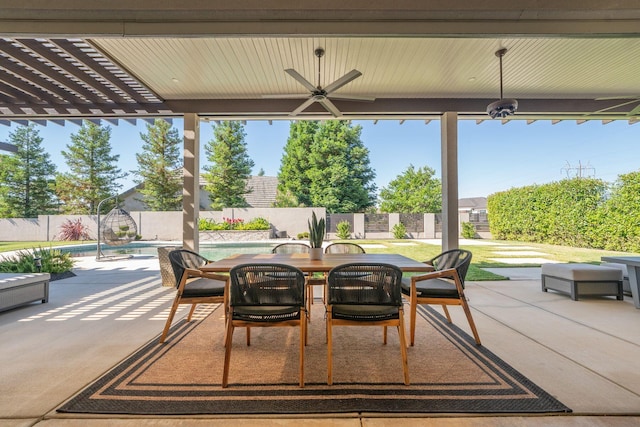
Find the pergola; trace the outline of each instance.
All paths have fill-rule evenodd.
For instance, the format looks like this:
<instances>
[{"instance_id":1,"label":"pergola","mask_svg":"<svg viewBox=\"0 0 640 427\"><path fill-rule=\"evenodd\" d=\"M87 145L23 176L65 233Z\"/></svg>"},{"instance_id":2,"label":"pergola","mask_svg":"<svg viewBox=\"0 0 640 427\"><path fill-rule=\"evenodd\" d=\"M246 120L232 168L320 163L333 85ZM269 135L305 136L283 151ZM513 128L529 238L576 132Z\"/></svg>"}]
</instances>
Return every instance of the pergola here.
<instances>
[{"instance_id":1,"label":"pergola","mask_svg":"<svg viewBox=\"0 0 640 427\"><path fill-rule=\"evenodd\" d=\"M0 5L0 123L21 122L58 123L85 119L115 123L140 119L184 117L184 181L183 246L197 250L199 124L201 120L303 120L307 119L440 120L441 126L443 201L443 249L458 247L457 121L463 119L480 121L492 119L486 114L486 106L500 97L499 61L494 53L502 48L509 49L503 58L504 96L519 100L517 113L501 120L567 120L638 121L640 98L640 7L637 1L568 0L561 2L521 1L496 4L474 1L456 0L424 2L420 0L334 1L283 0L180 2L67 0L63 1L25 0L16 5ZM305 100L295 95L308 95L307 89L283 70L290 68L323 87L355 68L364 74L335 92L342 97L375 97L373 102L333 101L340 114L334 115L315 102L295 116L289 115ZM319 68L314 50L320 46L326 51Z\"/></svg>"}]
</instances>

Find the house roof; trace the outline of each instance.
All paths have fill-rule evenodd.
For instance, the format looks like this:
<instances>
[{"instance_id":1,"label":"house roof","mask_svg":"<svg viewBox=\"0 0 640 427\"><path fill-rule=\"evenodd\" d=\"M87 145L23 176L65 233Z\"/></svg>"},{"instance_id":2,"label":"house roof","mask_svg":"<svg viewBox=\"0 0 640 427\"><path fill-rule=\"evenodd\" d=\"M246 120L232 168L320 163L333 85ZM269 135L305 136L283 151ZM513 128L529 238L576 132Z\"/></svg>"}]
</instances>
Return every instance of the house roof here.
<instances>
[{"instance_id":1,"label":"house roof","mask_svg":"<svg viewBox=\"0 0 640 427\"><path fill-rule=\"evenodd\" d=\"M487 197L472 197L470 198L462 198L458 200L458 206L460 210L467 209L487 209Z\"/></svg>"},{"instance_id":2,"label":"house roof","mask_svg":"<svg viewBox=\"0 0 640 427\"><path fill-rule=\"evenodd\" d=\"M247 181L247 188L253 188L251 192L245 195L245 198L249 206L255 208L267 208L272 206L276 199L278 179L277 177L269 176L251 176ZM199 184L201 188L207 184L202 175L199 176Z\"/></svg>"}]
</instances>

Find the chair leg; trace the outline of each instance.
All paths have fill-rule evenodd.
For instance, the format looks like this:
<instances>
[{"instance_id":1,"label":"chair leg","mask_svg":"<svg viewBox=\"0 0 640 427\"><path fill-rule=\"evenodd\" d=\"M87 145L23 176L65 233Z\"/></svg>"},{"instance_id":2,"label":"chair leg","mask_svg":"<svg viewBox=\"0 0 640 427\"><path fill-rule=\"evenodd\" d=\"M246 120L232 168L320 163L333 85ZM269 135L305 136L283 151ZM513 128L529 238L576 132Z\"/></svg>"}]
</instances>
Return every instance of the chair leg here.
<instances>
[{"instance_id":1,"label":"chair leg","mask_svg":"<svg viewBox=\"0 0 640 427\"><path fill-rule=\"evenodd\" d=\"M327 338L327 384L332 386L332 329L330 313L328 311L327 316L327 326L326 330Z\"/></svg>"},{"instance_id":2,"label":"chair leg","mask_svg":"<svg viewBox=\"0 0 640 427\"><path fill-rule=\"evenodd\" d=\"M304 388L304 359L305 347L307 343L306 313L301 313L300 318L300 346L299 353L300 351L299 372L299 386Z\"/></svg>"},{"instance_id":3,"label":"chair leg","mask_svg":"<svg viewBox=\"0 0 640 427\"><path fill-rule=\"evenodd\" d=\"M387 343L387 326L384 326L383 329L383 345L386 345Z\"/></svg>"},{"instance_id":4,"label":"chair leg","mask_svg":"<svg viewBox=\"0 0 640 427\"><path fill-rule=\"evenodd\" d=\"M416 324L417 312L417 300L412 297L410 303L410 345L414 347L415 337Z\"/></svg>"},{"instance_id":5,"label":"chair leg","mask_svg":"<svg viewBox=\"0 0 640 427\"><path fill-rule=\"evenodd\" d=\"M461 304L464 312L466 316L473 335L476 343L477 345L481 345L481 342L474 322L471 314L470 309L465 299L463 297L461 300Z\"/></svg>"},{"instance_id":6,"label":"chair leg","mask_svg":"<svg viewBox=\"0 0 640 427\"><path fill-rule=\"evenodd\" d=\"M192 304L192 305L187 318L187 321L190 322L192 318L192 316L196 308L197 304Z\"/></svg>"},{"instance_id":7,"label":"chair leg","mask_svg":"<svg viewBox=\"0 0 640 427\"><path fill-rule=\"evenodd\" d=\"M306 314L309 321L310 323L311 319L311 306L313 303L313 287L312 283L307 285L306 306ZM307 280L311 280L310 278Z\"/></svg>"},{"instance_id":8,"label":"chair leg","mask_svg":"<svg viewBox=\"0 0 640 427\"><path fill-rule=\"evenodd\" d=\"M446 317L448 321L448 323L452 323L452 322L447 306L443 304L442 307Z\"/></svg>"},{"instance_id":9,"label":"chair leg","mask_svg":"<svg viewBox=\"0 0 640 427\"><path fill-rule=\"evenodd\" d=\"M179 300L180 300L179 296L176 296L173 303L168 316L163 332L159 340L160 344L164 342L167 336L172 322L176 312L179 305Z\"/></svg>"},{"instance_id":10,"label":"chair leg","mask_svg":"<svg viewBox=\"0 0 640 427\"><path fill-rule=\"evenodd\" d=\"M250 346L250 327L246 327L246 345L249 346Z\"/></svg>"},{"instance_id":11,"label":"chair leg","mask_svg":"<svg viewBox=\"0 0 640 427\"><path fill-rule=\"evenodd\" d=\"M401 310L399 314L399 322L398 329L403 369L404 379L404 384L409 386L409 372L408 365L407 348L405 335L403 310Z\"/></svg>"},{"instance_id":12,"label":"chair leg","mask_svg":"<svg viewBox=\"0 0 640 427\"><path fill-rule=\"evenodd\" d=\"M228 386L228 378L230 362L230 358L232 343L232 337L234 329L231 319L230 318L228 322L227 322L225 346L225 356L223 370L222 387L225 388Z\"/></svg>"}]
</instances>

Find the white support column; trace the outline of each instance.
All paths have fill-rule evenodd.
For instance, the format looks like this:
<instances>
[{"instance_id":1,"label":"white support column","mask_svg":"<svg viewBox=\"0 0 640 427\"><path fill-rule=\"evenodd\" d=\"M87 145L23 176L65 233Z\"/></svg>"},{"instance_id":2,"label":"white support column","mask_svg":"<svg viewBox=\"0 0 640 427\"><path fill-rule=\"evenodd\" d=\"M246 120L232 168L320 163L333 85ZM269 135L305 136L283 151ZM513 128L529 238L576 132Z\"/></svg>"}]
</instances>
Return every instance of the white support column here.
<instances>
[{"instance_id":1,"label":"white support column","mask_svg":"<svg viewBox=\"0 0 640 427\"><path fill-rule=\"evenodd\" d=\"M442 117L441 122L441 154L442 176L442 190L443 194L442 207L443 218L442 231L442 251L459 248L458 203L458 178L457 133L458 117L457 112L445 112Z\"/></svg>"},{"instance_id":2,"label":"white support column","mask_svg":"<svg viewBox=\"0 0 640 427\"><path fill-rule=\"evenodd\" d=\"M198 252L199 250L199 237L198 230L199 208L199 171L200 167L199 154L200 149L199 126L199 118L197 114L192 113L184 114L184 133L183 176L184 181L183 186L183 248Z\"/></svg>"}]
</instances>

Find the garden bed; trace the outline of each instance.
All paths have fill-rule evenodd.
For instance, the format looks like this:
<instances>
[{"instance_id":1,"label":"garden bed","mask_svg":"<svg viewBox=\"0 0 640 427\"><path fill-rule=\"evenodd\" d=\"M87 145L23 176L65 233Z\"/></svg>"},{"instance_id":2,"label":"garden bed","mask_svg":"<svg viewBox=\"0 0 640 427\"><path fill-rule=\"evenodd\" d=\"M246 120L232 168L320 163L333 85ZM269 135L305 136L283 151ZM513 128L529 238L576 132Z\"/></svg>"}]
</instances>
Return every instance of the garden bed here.
<instances>
[{"instance_id":1,"label":"garden bed","mask_svg":"<svg viewBox=\"0 0 640 427\"><path fill-rule=\"evenodd\" d=\"M253 241L268 240L272 238L273 234L272 230L217 230L213 231L200 231L199 236L200 242L230 241Z\"/></svg>"}]
</instances>

